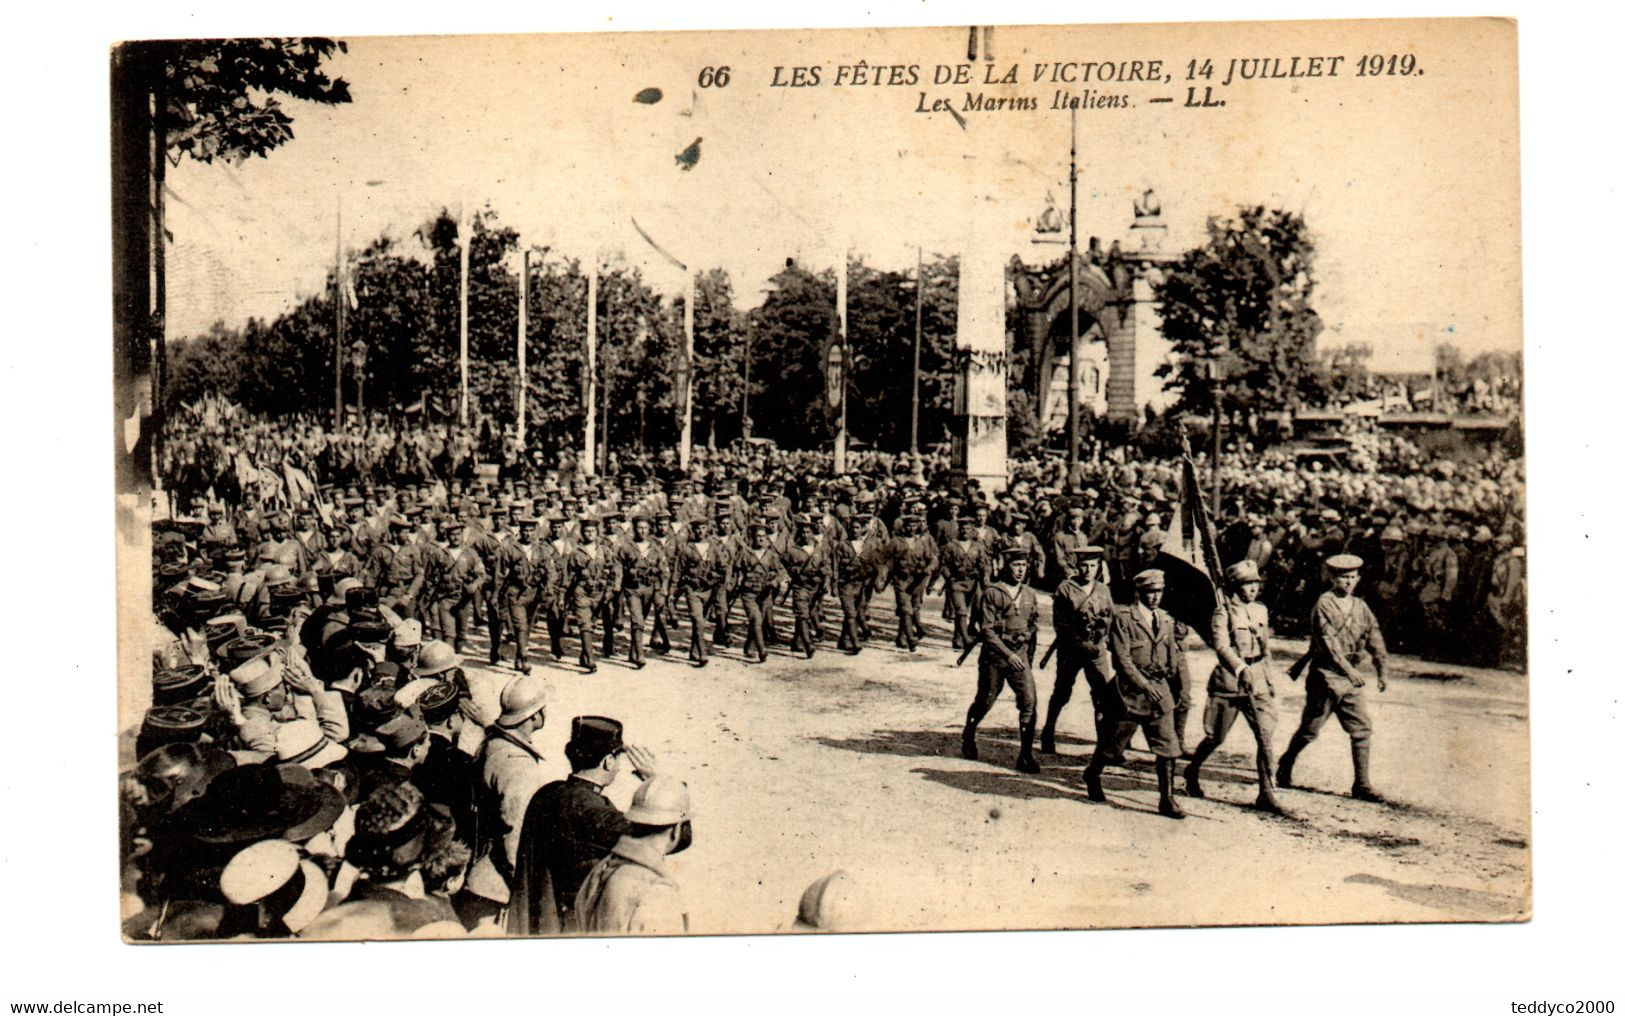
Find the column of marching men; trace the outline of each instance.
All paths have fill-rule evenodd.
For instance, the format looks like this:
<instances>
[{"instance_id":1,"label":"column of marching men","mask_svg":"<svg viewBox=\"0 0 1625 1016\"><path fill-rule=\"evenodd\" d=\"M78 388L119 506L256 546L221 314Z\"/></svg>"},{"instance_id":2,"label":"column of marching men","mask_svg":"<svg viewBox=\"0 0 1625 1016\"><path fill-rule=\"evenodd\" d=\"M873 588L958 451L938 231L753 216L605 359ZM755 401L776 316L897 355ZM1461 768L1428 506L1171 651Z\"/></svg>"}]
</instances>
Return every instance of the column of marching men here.
<instances>
[{"instance_id":1,"label":"column of marching men","mask_svg":"<svg viewBox=\"0 0 1625 1016\"><path fill-rule=\"evenodd\" d=\"M1001 498L908 476L818 479L777 474L664 481L635 477L327 488L300 505L202 498L154 535L154 604L164 643L123 800L131 936L195 938L290 934L344 938L491 932L683 932L689 922L666 859L693 839L688 790L606 716L573 717L566 774L551 770L532 744L554 695L542 672L573 663L588 675L612 658L635 670L680 652L697 669L722 650L753 664L872 649L888 617L894 651L976 658L976 690L963 724L963 756L978 760L978 728L1008 684L1019 711L1018 771L1039 774L1037 755L1056 752L1057 724L1076 691L1092 716L1095 746L1083 775L1090 800L1106 801L1101 777L1140 733L1155 760L1160 814L1183 818L1175 787L1182 758L1186 798L1202 798L1200 769L1241 717L1256 737L1258 808L1278 814L1297 759L1334 713L1350 739L1355 797L1371 800L1369 682L1385 690L1387 652L1377 614L1356 592L1364 563L1333 509L1315 510L1319 524L1283 537L1241 512L1219 541L1230 550L1216 610L1196 634L1216 650L1198 744L1187 741L1193 678L1184 653L1191 631L1161 608L1166 576L1154 565L1175 506L1162 490L1087 489L1073 497L1023 483ZM796 927L860 928L863 893L841 872L809 886ZM1286 669L1272 664L1268 577L1285 574L1309 648ZM1305 681L1307 705L1284 755L1272 757L1276 699L1289 679ZM1486 588L1521 596L1521 553L1504 530ZM642 781L625 815L601 793L623 771ZM1053 645L1039 658L1040 589L1046 590ZM1407 522L1370 513L1355 520L1368 532L1381 518L1380 544ZM1055 677L1041 723L1037 673L1054 659ZM924 614L927 595L943 593L942 624ZM1283 573L1274 555L1286 541L1298 559ZM1395 558L1388 553L1377 570L1379 591Z\"/></svg>"}]
</instances>

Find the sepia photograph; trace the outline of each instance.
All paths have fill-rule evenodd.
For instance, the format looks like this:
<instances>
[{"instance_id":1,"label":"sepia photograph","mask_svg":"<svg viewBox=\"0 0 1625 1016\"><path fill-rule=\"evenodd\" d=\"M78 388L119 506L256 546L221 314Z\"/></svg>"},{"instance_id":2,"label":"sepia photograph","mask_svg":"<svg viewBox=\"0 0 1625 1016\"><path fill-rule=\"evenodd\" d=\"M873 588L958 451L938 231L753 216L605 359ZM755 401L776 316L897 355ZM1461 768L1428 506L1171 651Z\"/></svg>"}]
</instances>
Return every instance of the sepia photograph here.
<instances>
[{"instance_id":1,"label":"sepia photograph","mask_svg":"<svg viewBox=\"0 0 1625 1016\"><path fill-rule=\"evenodd\" d=\"M162 943L1523 923L1534 915L1518 23L1506 17L1183 23L122 39L108 46L118 682L92 688L92 732L116 711L117 761L90 807L118 812L89 929L143 947Z\"/></svg>"}]
</instances>

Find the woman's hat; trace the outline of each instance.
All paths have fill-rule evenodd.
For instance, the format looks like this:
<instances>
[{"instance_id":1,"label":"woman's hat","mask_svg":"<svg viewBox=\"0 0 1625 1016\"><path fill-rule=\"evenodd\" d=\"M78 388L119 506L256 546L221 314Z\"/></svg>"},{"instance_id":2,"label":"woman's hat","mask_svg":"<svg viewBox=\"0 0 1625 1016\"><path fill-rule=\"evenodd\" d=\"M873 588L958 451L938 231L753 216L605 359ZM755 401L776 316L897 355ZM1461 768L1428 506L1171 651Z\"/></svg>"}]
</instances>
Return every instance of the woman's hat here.
<instances>
[{"instance_id":1,"label":"woman's hat","mask_svg":"<svg viewBox=\"0 0 1625 1016\"><path fill-rule=\"evenodd\" d=\"M423 794L412 783L402 782L379 787L360 803L356 812L355 831L346 848L345 860L373 876L394 877L407 873L422 856L427 840L428 825Z\"/></svg>"}]
</instances>

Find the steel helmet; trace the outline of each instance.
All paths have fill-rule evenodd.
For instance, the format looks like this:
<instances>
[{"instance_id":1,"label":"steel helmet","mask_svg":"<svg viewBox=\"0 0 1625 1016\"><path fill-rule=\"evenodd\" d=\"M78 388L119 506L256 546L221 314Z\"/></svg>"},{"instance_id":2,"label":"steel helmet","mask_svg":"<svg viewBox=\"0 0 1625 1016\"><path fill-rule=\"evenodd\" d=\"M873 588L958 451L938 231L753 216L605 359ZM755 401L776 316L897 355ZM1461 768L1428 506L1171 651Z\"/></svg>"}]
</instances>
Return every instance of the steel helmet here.
<instances>
[{"instance_id":1,"label":"steel helmet","mask_svg":"<svg viewBox=\"0 0 1625 1016\"><path fill-rule=\"evenodd\" d=\"M692 818L690 798L686 783L673 777L657 775L642 783L634 793L631 804L625 814L629 822L650 826L670 826L679 824Z\"/></svg>"}]
</instances>

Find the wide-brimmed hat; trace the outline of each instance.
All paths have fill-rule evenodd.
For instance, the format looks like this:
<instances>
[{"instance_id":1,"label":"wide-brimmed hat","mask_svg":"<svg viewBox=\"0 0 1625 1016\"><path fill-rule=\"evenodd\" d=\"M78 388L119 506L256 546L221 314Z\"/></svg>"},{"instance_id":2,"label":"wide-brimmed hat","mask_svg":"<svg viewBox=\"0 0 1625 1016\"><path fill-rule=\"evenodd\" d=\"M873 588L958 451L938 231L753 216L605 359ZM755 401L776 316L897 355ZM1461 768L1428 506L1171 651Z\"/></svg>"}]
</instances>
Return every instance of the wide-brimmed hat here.
<instances>
[{"instance_id":1,"label":"wide-brimmed hat","mask_svg":"<svg viewBox=\"0 0 1625 1016\"><path fill-rule=\"evenodd\" d=\"M317 779L299 765L267 764L241 766L222 772L212 780L203 795L182 808L177 814L178 823L194 841L212 845L246 843L275 836L302 841L331 826L345 806L340 792Z\"/></svg>"}]
</instances>

